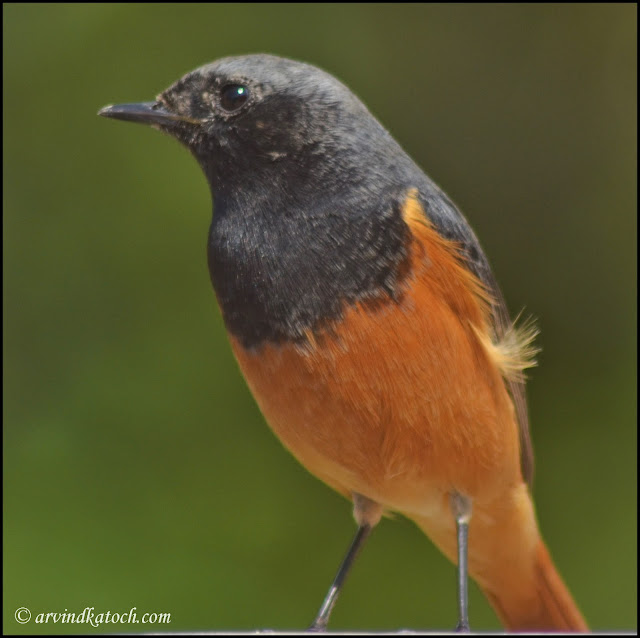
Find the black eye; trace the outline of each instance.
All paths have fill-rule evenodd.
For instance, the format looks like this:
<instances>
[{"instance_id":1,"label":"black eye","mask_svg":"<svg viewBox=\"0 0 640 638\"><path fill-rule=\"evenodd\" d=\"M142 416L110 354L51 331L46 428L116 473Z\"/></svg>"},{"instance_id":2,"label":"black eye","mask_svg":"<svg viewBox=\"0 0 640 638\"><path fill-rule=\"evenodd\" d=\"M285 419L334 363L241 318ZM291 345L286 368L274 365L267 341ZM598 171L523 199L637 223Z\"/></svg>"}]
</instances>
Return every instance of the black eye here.
<instances>
[{"instance_id":1,"label":"black eye","mask_svg":"<svg viewBox=\"0 0 640 638\"><path fill-rule=\"evenodd\" d=\"M220 106L226 111L230 112L235 111L242 107L249 97L249 92L247 87L239 84L228 84L221 89Z\"/></svg>"}]
</instances>

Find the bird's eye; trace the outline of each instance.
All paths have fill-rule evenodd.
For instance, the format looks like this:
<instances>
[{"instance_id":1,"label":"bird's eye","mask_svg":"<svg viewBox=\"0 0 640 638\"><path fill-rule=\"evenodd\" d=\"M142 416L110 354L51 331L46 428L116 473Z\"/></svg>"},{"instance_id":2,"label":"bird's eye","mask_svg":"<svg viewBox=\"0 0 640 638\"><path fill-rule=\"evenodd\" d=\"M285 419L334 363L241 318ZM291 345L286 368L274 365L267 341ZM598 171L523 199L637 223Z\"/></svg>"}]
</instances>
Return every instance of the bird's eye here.
<instances>
[{"instance_id":1,"label":"bird's eye","mask_svg":"<svg viewBox=\"0 0 640 638\"><path fill-rule=\"evenodd\" d=\"M249 92L247 87L239 84L229 84L222 87L220 95L220 106L226 111L231 112L236 111L242 107L246 102L249 96Z\"/></svg>"}]
</instances>

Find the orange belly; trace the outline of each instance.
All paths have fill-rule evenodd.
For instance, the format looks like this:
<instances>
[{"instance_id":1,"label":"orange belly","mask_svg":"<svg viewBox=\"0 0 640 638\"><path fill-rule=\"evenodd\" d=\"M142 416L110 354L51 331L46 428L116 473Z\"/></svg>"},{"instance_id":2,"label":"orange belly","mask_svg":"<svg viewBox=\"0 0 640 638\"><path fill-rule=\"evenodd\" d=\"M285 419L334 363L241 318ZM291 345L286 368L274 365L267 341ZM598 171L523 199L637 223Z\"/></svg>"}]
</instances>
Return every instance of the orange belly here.
<instances>
[{"instance_id":1,"label":"orange belly","mask_svg":"<svg viewBox=\"0 0 640 638\"><path fill-rule=\"evenodd\" d=\"M454 489L473 498L476 503L493 501L504 489L520 484L519 443L514 410L498 366L481 335L488 334L487 310L475 279L460 264L453 246L441 238L431 227L407 215L413 238L406 288L398 301L363 302L345 309L342 321L312 336L308 345L266 345L247 351L232 336L231 343L240 367L266 419L280 440L308 470L345 495L355 491L390 509L413 515L448 515L447 494Z\"/></svg>"}]
</instances>

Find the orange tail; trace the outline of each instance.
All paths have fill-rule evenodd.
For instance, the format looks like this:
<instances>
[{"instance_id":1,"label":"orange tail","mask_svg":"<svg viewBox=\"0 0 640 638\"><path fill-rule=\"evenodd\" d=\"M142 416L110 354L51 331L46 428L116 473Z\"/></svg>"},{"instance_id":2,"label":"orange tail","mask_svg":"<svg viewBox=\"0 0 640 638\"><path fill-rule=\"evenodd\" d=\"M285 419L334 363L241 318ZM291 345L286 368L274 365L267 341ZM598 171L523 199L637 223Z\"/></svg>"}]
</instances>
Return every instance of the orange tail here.
<instances>
[{"instance_id":1,"label":"orange tail","mask_svg":"<svg viewBox=\"0 0 640 638\"><path fill-rule=\"evenodd\" d=\"M510 605L509 596L501 593L495 593L483 588L485 594L499 617L507 629L519 631L536 630L546 630L584 632L588 631L588 627L582 615L554 565L543 541L539 540L535 554L533 590L535 594L534 600L530 606Z\"/></svg>"},{"instance_id":2,"label":"orange tail","mask_svg":"<svg viewBox=\"0 0 640 638\"><path fill-rule=\"evenodd\" d=\"M522 484L500 499L484 506L475 502L469 529L469 572L480 587L506 628L515 631L564 631L587 632L588 627L573 599L558 573L539 534L528 489ZM451 514L445 522L443 515L435 517L412 517L448 558L455 562L457 554L455 531Z\"/></svg>"}]
</instances>

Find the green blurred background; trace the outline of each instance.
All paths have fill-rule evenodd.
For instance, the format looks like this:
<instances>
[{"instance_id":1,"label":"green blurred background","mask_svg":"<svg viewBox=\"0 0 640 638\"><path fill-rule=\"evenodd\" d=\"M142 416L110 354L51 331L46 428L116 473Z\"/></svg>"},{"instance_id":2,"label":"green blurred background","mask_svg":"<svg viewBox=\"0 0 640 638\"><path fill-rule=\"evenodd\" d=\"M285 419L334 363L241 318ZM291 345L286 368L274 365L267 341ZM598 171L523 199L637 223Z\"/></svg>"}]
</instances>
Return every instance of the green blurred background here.
<instances>
[{"instance_id":1,"label":"green blurred background","mask_svg":"<svg viewBox=\"0 0 640 638\"><path fill-rule=\"evenodd\" d=\"M637 10L635 5L4 5L4 22L4 631L12 633L161 630L163 626L18 625L13 611L23 605L34 613L85 609L172 613L171 630L304 628L313 617L354 530L349 504L304 471L269 432L232 358L208 278L204 248L211 211L208 188L194 160L172 140L146 128L99 119L95 112L106 103L149 100L187 71L223 55L268 52L311 62L332 72L354 90L415 159L459 203L485 247L513 313L524 307L540 321L540 366L530 374L529 403L537 461L535 497L542 530L559 567L594 629L631 629L637 626L636 263ZM334 629L452 628L455 623L455 571L411 523L399 517L381 523L360 559L333 616ZM475 586L471 598L471 625L480 631L500 624Z\"/></svg>"}]
</instances>

